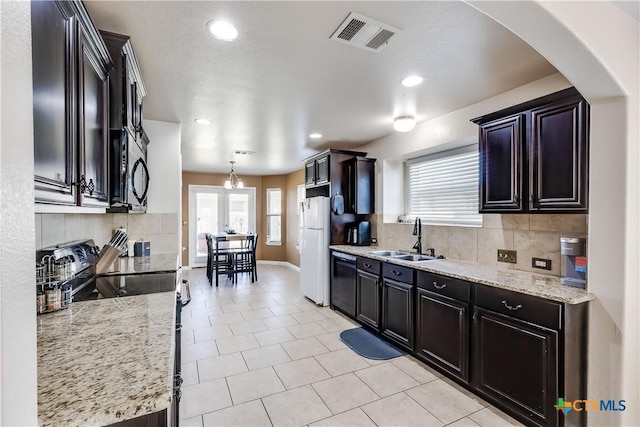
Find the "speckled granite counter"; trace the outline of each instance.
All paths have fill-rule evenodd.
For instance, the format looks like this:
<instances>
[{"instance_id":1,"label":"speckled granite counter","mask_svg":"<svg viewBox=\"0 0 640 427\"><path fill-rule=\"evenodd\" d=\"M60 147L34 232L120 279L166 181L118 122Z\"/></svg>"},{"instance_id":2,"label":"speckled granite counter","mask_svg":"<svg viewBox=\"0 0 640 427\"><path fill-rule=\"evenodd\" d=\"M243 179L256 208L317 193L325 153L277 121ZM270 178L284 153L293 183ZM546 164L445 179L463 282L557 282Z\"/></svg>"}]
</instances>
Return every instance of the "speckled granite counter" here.
<instances>
[{"instance_id":1,"label":"speckled granite counter","mask_svg":"<svg viewBox=\"0 0 640 427\"><path fill-rule=\"evenodd\" d=\"M415 269L444 275L530 295L570 304L577 304L589 301L595 298L592 294L580 289L562 285L558 277L515 270L503 270L464 261L450 259L414 262L399 260L370 254L369 251L384 249L376 247L363 247L343 245L333 245L329 248L350 254L357 255L410 267Z\"/></svg>"},{"instance_id":2,"label":"speckled granite counter","mask_svg":"<svg viewBox=\"0 0 640 427\"><path fill-rule=\"evenodd\" d=\"M171 405L174 352L175 292L165 292L153 294L73 303L70 308L54 313L38 316L37 344L38 362L38 412L39 424L43 426L101 426L163 410Z\"/></svg>"},{"instance_id":3,"label":"speckled granite counter","mask_svg":"<svg viewBox=\"0 0 640 427\"><path fill-rule=\"evenodd\" d=\"M113 271L107 273L115 275L165 272L176 271L178 267L178 253L172 254L162 254L152 255L145 257L123 257L119 258L115 261Z\"/></svg>"}]
</instances>

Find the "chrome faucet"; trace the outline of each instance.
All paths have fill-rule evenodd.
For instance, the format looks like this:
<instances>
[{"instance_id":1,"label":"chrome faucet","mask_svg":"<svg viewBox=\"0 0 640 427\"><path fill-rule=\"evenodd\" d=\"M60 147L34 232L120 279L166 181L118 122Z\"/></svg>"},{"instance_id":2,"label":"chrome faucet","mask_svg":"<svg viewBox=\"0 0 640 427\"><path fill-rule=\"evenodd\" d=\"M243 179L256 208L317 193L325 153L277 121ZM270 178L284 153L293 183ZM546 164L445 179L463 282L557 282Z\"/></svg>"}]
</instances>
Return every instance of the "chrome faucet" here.
<instances>
[{"instance_id":1,"label":"chrome faucet","mask_svg":"<svg viewBox=\"0 0 640 427\"><path fill-rule=\"evenodd\" d=\"M412 234L417 237L417 241L414 245L412 249L416 250L417 254L422 254L422 244L421 239L422 235L421 226L421 219L417 216L414 223L413 233Z\"/></svg>"}]
</instances>

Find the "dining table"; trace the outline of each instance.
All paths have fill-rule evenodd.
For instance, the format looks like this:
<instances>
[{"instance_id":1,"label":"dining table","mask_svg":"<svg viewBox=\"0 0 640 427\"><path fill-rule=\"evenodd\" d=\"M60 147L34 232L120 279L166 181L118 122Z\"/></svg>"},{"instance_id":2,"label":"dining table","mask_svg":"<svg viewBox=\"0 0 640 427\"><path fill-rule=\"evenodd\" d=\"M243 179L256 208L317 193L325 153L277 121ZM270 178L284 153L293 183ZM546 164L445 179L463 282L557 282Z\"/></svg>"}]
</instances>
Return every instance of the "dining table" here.
<instances>
[{"instance_id":1,"label":"dining table","mask_svg":"<svg viewBox=\"0 0 640 427\"><path fill-rule=\"evenodd\" d=\"M237 256L243 253L243 249L249 248L250 242L250 236L258 236L254 233L234 233L223 232L219 233L211 233L212 247L208 255L208 267L212 272L212 276L215 276L216 288L219 283L219 274L225 274L235 282L235 277L237 261ZM253 244L258 243L254 240ZM254 274L252 272L252 279Z\"/></svg>"}]
</instances>

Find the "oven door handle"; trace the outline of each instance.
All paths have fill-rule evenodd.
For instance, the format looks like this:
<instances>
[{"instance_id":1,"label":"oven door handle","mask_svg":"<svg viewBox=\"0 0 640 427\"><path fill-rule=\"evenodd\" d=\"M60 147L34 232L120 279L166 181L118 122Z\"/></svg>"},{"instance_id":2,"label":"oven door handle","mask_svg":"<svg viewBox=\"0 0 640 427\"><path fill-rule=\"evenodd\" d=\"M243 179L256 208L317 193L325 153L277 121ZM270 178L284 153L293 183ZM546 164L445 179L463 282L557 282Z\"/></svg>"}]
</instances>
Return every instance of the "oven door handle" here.
<instances>
[{"instance_id":1,"label":"oven door handle","mask_svg":"<svg viewBox=\"0 0 640 427\"><path fill-rule=\"evenodd\" d=\"M146 164L143 158L139 158L134 164L131 173L131 180L130 180L132 191L139 203L143 203L146 198L149 186L150 177L149 176L149 172ZM135 172L140 165L144 170L144 179L145 179L143 195L139 195L136 187Z\"/></svg>"}]
</instances>

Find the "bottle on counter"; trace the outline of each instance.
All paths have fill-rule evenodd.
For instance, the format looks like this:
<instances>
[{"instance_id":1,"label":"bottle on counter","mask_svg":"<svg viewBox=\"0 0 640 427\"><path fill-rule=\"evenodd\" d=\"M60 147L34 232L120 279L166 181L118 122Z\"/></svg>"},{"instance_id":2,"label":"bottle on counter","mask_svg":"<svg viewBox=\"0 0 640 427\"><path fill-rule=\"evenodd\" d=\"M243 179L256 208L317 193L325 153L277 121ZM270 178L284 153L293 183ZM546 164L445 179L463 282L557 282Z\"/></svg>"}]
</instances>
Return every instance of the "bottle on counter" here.
<instances>
[{"instance_id":1,"label":"bottle on counter","mask_svg":"<svg viewBox=\"0 0 640 427\"><path fill-rule=\"evenodd\" d=\"M58 284L53 284L46 290L46 307L47 311L55 311L61 309L61 299L62 295L61 290Z\"/></svg>"},{"instance_id":2,"label":"bottle on counter","mask_svg":"<svg viewBox=\"0 0 640 427\"><path fill-rule=\"evenodd\" d=\"M39 315L40 314L45 312L47 308L47 301L46 294L44 288L44 286L40 285L41 286L37 286L36 301L36 311Z\"/></svg>"}]
</instances>

